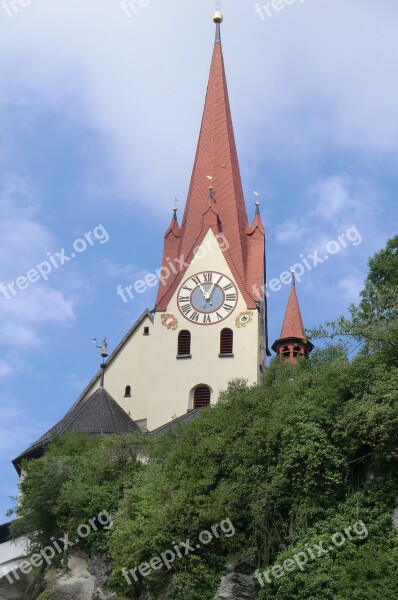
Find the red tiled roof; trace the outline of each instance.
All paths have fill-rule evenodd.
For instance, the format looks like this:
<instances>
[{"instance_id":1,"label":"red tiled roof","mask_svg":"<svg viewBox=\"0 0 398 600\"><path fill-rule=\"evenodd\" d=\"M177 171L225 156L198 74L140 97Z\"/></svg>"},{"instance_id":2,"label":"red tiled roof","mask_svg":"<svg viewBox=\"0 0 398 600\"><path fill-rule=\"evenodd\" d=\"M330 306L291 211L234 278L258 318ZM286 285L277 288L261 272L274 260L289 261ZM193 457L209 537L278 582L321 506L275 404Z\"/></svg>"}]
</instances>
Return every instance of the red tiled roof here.
<instances>
[{"instance_id":1,"label":"red tiled roof","mask_svg":"<svg viewBox=\"0 0 398 600\"><path fill-rule=\"evenodd\" d=\"M181 230L178 224L176 210L174 210L172 219L169 228L168 228L164 237L164 250L161 275L165 275L171 272L170 265L170 260L173 265L176 258L179 257L179 250L181 239ZM174 280L174 275L166 277L159 283L158 294L156 305L160 300L160 299L166 295L173 286Z\"/></svg>"},{"instance_id":2,"label":"red tiled roof","mask_svg":"<svg viewBox=\"0 0 398 600\"><path fill-rule=\"evenodd\" d=\"M253 285L261 286L264 273L264 229L259 214L256 214L253 225L249 228L243 192L229 101L225 70L221 44L217 41L214 47L206 98L200 133L188 196L180 230L181 235L178 248L178 256L190 263L194 250L203 240L210 227L216 232L222 231L230 248L224 254L248 307L254 308L259 298L253 291ZM165 285L160 284L156 304L156 310L161 311L165 310L186 269L180 272ZM167 266L166 242L163 266ZM209 185L212 185L212 197L209 201Z\"/></svg>"},{"instance_id":3,"label":"red tiled roof","mask_svg":"<svg viewBox=\"0 0 398 600\"><path fill-rule=\"evenodd\" d=\"M304 327L300 309L297 296L294 276L293 278L292 285L286 312L280 336L280 339L295 338L303 339L305 336L304 331Z\"/></svg>"},{"instance_id":4,"label":"red tiled roof","mask_svg":"<svg viewBox=\"0 0 398 600\"><path fill-rule=\"evenodd\" d=\"M246 229L247 239L247 256L245 268L246 274L246 286L251 295L259 299L260 290L259 289L262 284L265 272L265 230L258 210L257 209L252 225Z\"/></svg>"}]
</instances>

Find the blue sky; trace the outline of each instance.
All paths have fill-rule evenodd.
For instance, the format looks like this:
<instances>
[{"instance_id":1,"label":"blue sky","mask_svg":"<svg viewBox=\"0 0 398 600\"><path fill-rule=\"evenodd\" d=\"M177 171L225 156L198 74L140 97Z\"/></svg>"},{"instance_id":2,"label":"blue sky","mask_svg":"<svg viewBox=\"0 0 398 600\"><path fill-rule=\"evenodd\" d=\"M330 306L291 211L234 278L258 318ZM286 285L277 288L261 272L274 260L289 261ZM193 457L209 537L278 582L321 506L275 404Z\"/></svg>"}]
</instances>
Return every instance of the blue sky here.
<instances>
[{"instance_id":1,"label":"blue sky","mask_svg":"<svg viewBox=\"0 0 398 600\"><path fill-rule=\"evenodd\" d=\"M17 478L9 461L63 416L98 367L99 358L90 340L107 336L111 350L145 308L154 306L154 289L125 305L116 294L117 284L128 285L160 266L164 230L168 227L175 195L183 208L189 183L204 100L214 36L211 2L146 0L126 14L117 0L33 0L24 7L15 0L14 9L0 4L0 215L0 280L7 285L62 249L70 255L74 241L101 225L110 240L96 239L74 258L9 299L0 294L0 413L0 523L16 490ZM315 251L324 257L329 243L354 227L363 242L347 245L305 274L297 288L307 328L336 317L358 298L369 257L397 232L398 84L396 69L398 49L396 0L322 0L301 0L262 13L265 19L255 12L255 2L225 1L222 37L242 178L250 218L254 211L254 189L261 193L263 219L267 232L267 267L269 280ZM289 289L285 286L269 298L270 343L279 335Z\"/></svg>"}]
</instances>

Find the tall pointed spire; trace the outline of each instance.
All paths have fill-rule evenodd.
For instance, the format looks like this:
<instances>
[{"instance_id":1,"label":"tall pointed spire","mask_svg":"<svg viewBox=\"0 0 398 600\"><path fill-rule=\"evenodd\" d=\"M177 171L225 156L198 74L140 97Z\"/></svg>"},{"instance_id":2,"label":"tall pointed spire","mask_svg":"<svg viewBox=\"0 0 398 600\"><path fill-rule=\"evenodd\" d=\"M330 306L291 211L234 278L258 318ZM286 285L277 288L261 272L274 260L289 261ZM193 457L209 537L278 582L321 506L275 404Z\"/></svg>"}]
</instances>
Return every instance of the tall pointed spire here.
<instances>
[{"instance_id":1,"label":"tall pointed spire","mask_svg":"<svg viewBox=\"0 0 398 600\"><path fill-rule=\"evenodd\" d=\"M245 231L248 224L233 128L222 48L220 41L220 28L223 18L221 12L217 12L214 18L216 25L216 36L201 128L186 207L182 221L182 254L187 256L194 246L201 232L202 226L202 216L208 205L208 177L212 177L213 195L221 223L222 229L230 245L232 259L244 282Z\"/></svg>"},{"instance_id":2,"label":"tall pointed spire","mask_svg":"<svg viewBox=\"0 0 398 600\"><path fill-rule=\"evenodd\" d=\"M304 326L297 296L296 289L296 284L294 271L292 271L292 283L288 303L280 336L280 338L274 342L272 349L279 355L283 356L291 362L297 362L297 356L308 356L315 346L305 337Z\"/></svg>"},{"instance_id":3,"label":"tall pointed spire","mask_svg":"<svg viewBox=\"0 0 398 600\"><path fill-rule=\"evenodd\" d=\"M220 31L223 18L221 11L217 10L213 19L216 25L216 38L214 46L204 110L190 186L181 225L181 237L178 254L190 262L194 249L201 243L210 227L218 232L222 232L227 240L229 248L225 255L227 261L237 281L248 307L255 308L259 297L252 291L253 282L247 282L248 246L247 232L248 222L234 134L227 85ZM158 311L166 310L168 302L183 274L179 273L167 288L159 289L156 306ZM209 206L209 179L211 183L211 194L213 213L218 216L210 221L208 216ZM260 287L263 282L261 276L256 283Z\"/></svg>"}]
</instances>

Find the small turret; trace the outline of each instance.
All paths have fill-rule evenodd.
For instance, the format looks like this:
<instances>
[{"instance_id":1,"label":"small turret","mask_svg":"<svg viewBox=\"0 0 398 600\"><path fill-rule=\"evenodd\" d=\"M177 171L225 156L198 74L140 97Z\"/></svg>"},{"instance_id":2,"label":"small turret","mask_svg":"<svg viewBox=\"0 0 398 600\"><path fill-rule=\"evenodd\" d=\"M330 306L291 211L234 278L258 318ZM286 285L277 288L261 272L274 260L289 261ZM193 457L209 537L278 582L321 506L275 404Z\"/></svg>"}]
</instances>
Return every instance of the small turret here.
<instances>
[{"instance_id":1,"label":"small turret","mask_svg":"<svg viewBox=\"0 0 398 600\"><path fill-rule=\"evenodd\" d=\"M297 363L298 356L309 356L314 347L312 343L305 336L303 322L296 292L294 269L292 272L292 284L288 303L282 328L280 338L274 342L271 349L290 363Z\"/></svg>"}]
</instances>

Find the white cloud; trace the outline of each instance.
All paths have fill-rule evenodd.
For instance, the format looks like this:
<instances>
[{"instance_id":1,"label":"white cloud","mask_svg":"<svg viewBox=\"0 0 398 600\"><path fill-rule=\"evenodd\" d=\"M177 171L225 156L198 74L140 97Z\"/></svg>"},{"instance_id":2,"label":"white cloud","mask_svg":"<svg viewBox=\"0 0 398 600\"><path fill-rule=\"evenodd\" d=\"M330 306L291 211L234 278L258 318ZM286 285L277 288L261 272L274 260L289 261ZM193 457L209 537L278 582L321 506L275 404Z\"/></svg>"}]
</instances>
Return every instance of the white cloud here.
<instances>
[{"instance_id":1,"label":"white cloud","mask_svg":"<svg viewBox=\"0 0 398 600\"><path fill-rule=\"evenodd\" d=\"M2 378L6 377L11 374L13 370L9 363L4 360L5 359L0 359L0 378Z\"/></svg>"},{"instance_id":2,"label":"white cloud","mask_svg":"<svg viewBox=\"0 0 398 600\"><path fill-rule=\"evenodd\" d=\"M342 298L349 304L354 303L358 303L359 299L359 294L363 287L363 278L353 275L355 276L348 276L343 278L338 282L338 286L339 292Z\"/></svg>"},{"instance_id":3,"label":"white cloud","mask_svg":"<svg viewBox=\"0 0 398 600\"><path fill-rule=\"evenodd\" d=\"M0 394L0 408L2 416L0 427L0 459L10 459L15 458L16 454L23 450L27 439L33 441L45 432L50 426L46 423L42 423L34 420L20 404L13 398Z\"/></svg>"},{"instance_id":4,"label":"white cloud","mask_svg":"<svg viewBox=\"0 0 398 600\"><path fill-rule=\"evenodd\" d=\"M12 18L2 18L0 29L4 51L0 58L0 72L3 88L3 105L23 99L27 123L31 114L57 107L67 117L103 134L109 164L115 171L115 183L127 192L131 209L137 211L145 204L148 214L167 209L174 194L182 196L188 186L208 73L213 33L207 7L178 0L171 4L154 0L130 19L123 14L118 0L61 0L55 4L48 0L37 0ZM244 140L242 161L250 170L263 156L272 161L294 160L312 166L332 150L359 150L361 154L383 154L390 160L396 160L398 145L398 85L395 61L398 43L395 28L398 6L394 0L382 0L378 3L340 0L327 1L307 0L302 4L288 6L264 24L254 12L254 4L226 6L223 38L234 119L240 143ZM236 44L237 36L248 43ZM186 15L183 28L180 14ZM179 41L170 45L170 36Z\"/></svg>"},{"instance_id":5,"label":"white cloud","mask_svg":"<svg viewBox=\"0 0 398 600\"><path fill-rule=\"evenodd\" d=\"M135 265L129 264L124 265L124 264L117 263L111 259L107 258L102 261L103 270L103 274L110 278L114 278L122 280L127 280L131 283L146 276L148 273L148 271L141 269Z\"/></svg>"},{"instance_id":6,"label":"white cloud","mask_svg":"<svg viewBox=\"0 0 398 600\"><path fill-rule=\"evenodd\" d=\"M348 176L344 175L339 175L317 182L308 192L316 199L317 204L313 212L314 216L318 216L323 220L328 222L341 216L341 214L350 210L355 206L355 200L350 194L350 189L352 182Z\"/></svg>"},{"instance_id":7,"label":"white cloud","mask_svg":"<svg viewBox=\"0 0 398 600\"><path fill-rule=\"evenodd\" d=\"M0 225L0 237L2 241L0 252L0 269L5 286L16 281L18 277L24 276L40 262L47 258L46 254L55 244L56 238L46 225L39 222L40 206L29 190L29 184L16 176L7 174L0 180L0 207L4 212ZM0 330L4 347L34 348L42 343L42 327L53 322L63 326L74 319L74 313L72 302L64 297L63 293L53 287L49 281L38 281L25 290L15 289L15 297L9 290L0 294Z\"/></svg>"},{"instance_id":8,"label":"white cloud","mask_svg":"<svg viewBox=\"0 0 398 600\"><path fill-rule=\"evenodd\" d=\"M278 243L282 244L299 242L303 252L309 252L317 248L321 254L327 253L327 244L333 240L337 240L354 226L366 243L367 252L372 248L377 248L380 240L386 237L386 225L380 202L381 194L370 182L344 174L339 174L316 181L307 188L303 202L298 204L296 217L290 217L276 228L276 239ZM346 252L345 246L341 243L341 253ZM347 247L351 245L350 241L346 239L345 243Z\"/></svg>"},{"instance_id":9,"label":"white cloud","mask_svg":"<svg viewBox=\"0 0 398 600\"><path fill-rule=\"evenodd\" d=\"M382 193L369 182L362 178L350 176L346 172L317 180L307 188L302 200L297 203L297 214L290 217L276 228L276 240L284 252L299 248L301 260L307 259L311 267L318 256L317 265L307 272L303 281L312 302L316 297L320 302L316 312L321 314L327 304L327 311L343 311L349 304L358 302L359 292L363 287L368 257L380 247L380 240L385 240L390 223L385 220L380 201ZM313 287L308 289L312 281Z\"/></svg>"},{"instance_id":10,"label":"white cloud","mask_svg":"<svg viewBox=\"0 0 398 600\"><path fill-rule=\"evenodd\" d=\"M283 244L297 242L302 243L308 233L308 228L301 218L298 216L296 220L294 219L290 219L286 221L277 227L275 234L276 239L278 243Z\"/></svg>"},{"instance_id":11,"label":"white cloud","mask_svg":"<svg viewBox=\"0 0 398 600\"><path fill-rule=\"evenodd\" d=\"M67 375L65 379L68 386L75 390L78 390L80 394L85 388L89 382L89 379L84 379L75 374L69 374L71 375Z\"/></svg>"}]
</instances>

